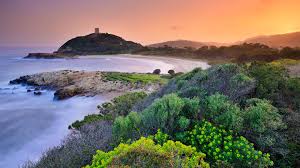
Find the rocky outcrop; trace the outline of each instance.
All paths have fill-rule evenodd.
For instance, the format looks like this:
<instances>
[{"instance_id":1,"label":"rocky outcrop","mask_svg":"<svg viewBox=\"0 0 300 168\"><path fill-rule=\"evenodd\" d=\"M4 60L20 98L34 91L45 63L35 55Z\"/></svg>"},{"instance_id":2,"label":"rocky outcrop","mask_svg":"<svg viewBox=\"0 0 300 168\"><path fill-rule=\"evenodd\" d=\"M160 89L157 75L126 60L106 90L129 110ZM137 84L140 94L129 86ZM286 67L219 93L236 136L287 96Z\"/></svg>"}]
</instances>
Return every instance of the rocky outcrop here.
<instances>
[{"instance_id":1,"label":"rocky outcrop","mask_svg":"<svg viewBox=\"0 0 300 168\"><path fill-rule=\"evenodd\" d=\"M151 92L156 90L161 87L161 83L150 83L146 84L136 83L130 83L123 81L114 80L114 81L107 80L104 75L111 72L102 72L98 71L90 72L80 71L64 70L59 71L39 73L37 74L23 76L14 80L10 81L10 84L21 84L26 85L33 86L37 88L55 90L54 98L60 100L68 98L75 96L94 96L100 94L119 94L124 92L133 91L142 91Z\"/></svg>"},{"instance_id":2,"label":"rocky outcrop","mask_svg":"<svg viewBox=\"0 0 300 168\"><path fill-rule=\"evenodd\" d=\"M72 39L68 41L59 48L56 52L52 53L31 53L26 57L24 58L44 58L49 59L54 58L58 58L73 57L79 55L89 55L112 54L126 54L139 49L143 47L142 45L131 41L127 41L120 37L112 34L104 33L94 33L89 35L77 37Z\"/></svg>"}]
</instances>

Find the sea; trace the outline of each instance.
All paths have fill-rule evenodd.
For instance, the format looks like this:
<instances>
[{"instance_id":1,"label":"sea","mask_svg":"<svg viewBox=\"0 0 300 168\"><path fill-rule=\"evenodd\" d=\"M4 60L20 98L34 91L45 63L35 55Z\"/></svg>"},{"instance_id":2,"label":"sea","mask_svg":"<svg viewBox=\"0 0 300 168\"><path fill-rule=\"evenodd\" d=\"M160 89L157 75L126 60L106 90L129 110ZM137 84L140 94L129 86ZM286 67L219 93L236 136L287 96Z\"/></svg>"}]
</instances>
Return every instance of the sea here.
<instances>
[{"instance_id":1,"label":"sea","mask_svg":"<svg viewBox=\"0 0 300 168\"><path fill-rule=\"evenodd\" d=\"M56 49L52 47L0 47L0 167L13 168L19 167L27 161L31 160L35 161L39 159L43 153L51 147L59 145L70 132L67 127L73 122L82 119L85 115L97 112L97 105L109 100L103 95L91 97L75 97L61 101L53 100L54 91L48 90L43 90L41 96L36 96L32 93L27 92L27 86L17 85L9 85L9 81L24 75L28 75L36 73L63 70L107 71L130 72L137 72L146 73L151 72L155 69L161 69L161 73L167 73L168 70L173 69L185 72L197 67L208 68L209 66L206 62L193 60L183 60L175 58L168 58L162 59L155 57L142 57L127 55L93 56L83 56L76 59L22 59L30 52L51 52Z\"/></svg>"}]
</instances>

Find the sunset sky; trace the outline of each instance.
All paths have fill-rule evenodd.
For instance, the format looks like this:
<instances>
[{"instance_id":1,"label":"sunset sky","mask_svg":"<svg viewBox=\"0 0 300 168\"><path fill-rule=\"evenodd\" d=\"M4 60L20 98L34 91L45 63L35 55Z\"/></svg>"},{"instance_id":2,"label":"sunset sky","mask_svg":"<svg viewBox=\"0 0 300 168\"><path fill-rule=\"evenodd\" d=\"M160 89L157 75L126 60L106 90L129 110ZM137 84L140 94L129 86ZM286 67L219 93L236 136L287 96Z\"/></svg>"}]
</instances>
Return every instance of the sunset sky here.
<instances>
[{"instance_id":1,"label":"sunset sky","mask_svg":"<svg viewBox=\"0 0 300 168\"><path fill-rule=\"evenodd\" d=\"M232 42L258 35L283 33L300 31L300 0L0 0L0 45L44 46L58 46L70 38L91 33L95 27L99 27L101 32L108 32L121 36L125 39L147 44L169 40L183 39L201 41Z\"/></svg>"}]
</instances>

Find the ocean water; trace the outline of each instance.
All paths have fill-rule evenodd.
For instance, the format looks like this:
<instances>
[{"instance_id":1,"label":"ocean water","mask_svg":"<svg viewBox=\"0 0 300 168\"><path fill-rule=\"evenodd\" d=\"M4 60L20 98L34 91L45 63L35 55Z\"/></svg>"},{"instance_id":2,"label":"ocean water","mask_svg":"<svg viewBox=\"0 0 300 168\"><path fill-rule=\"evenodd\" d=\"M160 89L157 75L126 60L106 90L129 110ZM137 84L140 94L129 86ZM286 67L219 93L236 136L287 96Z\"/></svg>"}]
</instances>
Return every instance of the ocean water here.
<instances>
[{"instance_id":1,"label":"ocean water","mask_svg":"<svg viewBox=\"0 0 300 168\"><path fill-rule=\"evenodd\" d=\"M28 160L37 160L45 150L57 145L68 135L69 131L67 128L69 124L76 120L81 119L88 114L97 112L96 106L108 100L103 96L87 97L76 97L61 101L53 101L53 91L42 90L42 96L34 96L33 93L27 93L26 86L16 85L8 85L9 81L18 77L35 73L68 69L92 71L96 70L105 71L138 72L151 72L157 68L161 69L162 73L166 73L170 69L177 69L181 71L187 71L199 66L205 68L209 67L205 62L197 61L181 60L169 58L162 61L159 59L152 59L144 57L140 58L131 57L127 55L99 56L94 56L82 57L78 59L53 59L49 60L43 59L21 59L29 52L49 52L54 48L26 48L0 47L0 167L13 168L17 167Z\"/></svg>"}]
</instances>

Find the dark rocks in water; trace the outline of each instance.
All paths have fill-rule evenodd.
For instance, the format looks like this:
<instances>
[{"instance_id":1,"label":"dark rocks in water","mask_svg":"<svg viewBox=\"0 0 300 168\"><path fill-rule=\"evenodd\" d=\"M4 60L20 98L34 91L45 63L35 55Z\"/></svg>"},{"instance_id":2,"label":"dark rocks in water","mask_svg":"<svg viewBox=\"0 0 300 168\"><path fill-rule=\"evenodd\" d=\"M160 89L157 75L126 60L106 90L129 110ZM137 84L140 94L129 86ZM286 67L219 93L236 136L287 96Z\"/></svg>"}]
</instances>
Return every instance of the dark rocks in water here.
<instances>
[{"instance_id":1,"label":"dark rocks in water","mask_svg":"<svg viewBox=\"0 0 300 168\"><path fill-rule=\"evenodd\" d=\"M38 91L35 91L34 94L35 95L40 96L38 95L42 95L42 92Z\"/></svg>"},{"instance_id":2,"label":"dark rocks in water","mask_svg":"<svg viewBox=\"0 0 300 168\"><path fill-rule=\"evenodd\" d=\"M56 52L50 53L33 53L27 54L29 55L24 58L41 58L48 59L61 58L65 58L67 57L72 58L78 55L86 55L109 54L127 54L140 49L144 47L141 44L130 41L127 41L120 37L112 34L104 33L94 33L84 36L80 36L72 39L68 41L59 48Z\"/></svg>"},{"instance_id":3,"label":"dark rocks in water","mask_svg":"<svg viewBox=\"0 0 300 168\"><path fill-rule=\"evenodd\" d=\"M27 92L32 92L32 90L31 89L27 89Z\"/></svg>"}]
</instances>

